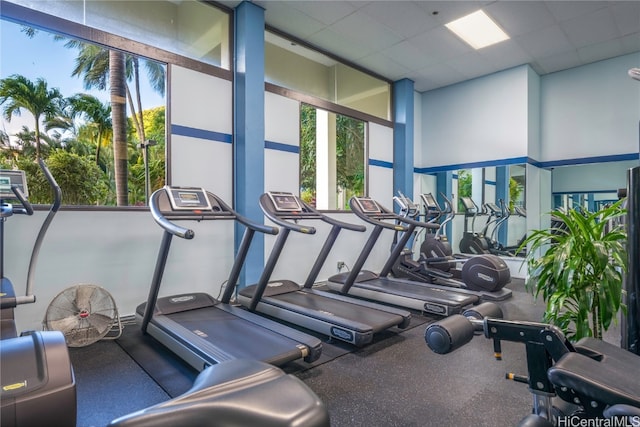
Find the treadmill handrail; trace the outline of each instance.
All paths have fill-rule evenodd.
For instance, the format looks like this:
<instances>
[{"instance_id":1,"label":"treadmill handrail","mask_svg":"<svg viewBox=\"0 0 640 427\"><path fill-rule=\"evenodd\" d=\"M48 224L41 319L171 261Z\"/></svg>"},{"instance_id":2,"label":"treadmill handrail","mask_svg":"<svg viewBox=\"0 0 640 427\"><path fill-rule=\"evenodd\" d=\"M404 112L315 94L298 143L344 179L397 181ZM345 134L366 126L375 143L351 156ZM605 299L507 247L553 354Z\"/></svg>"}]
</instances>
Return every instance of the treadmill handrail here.
<instances>
[{"instance_id":1,"label":"treadmill handrail","mask_svg":"<svg viewBox=\"0 0 640 427\"><path fill-rule=\"evenodd\" d=\"M302 200L300 198L296 197L305 209L307 209L312 213L318 216L318 218L327 223L333 226L336 226L343 229L362 232L366 231L366 226L359 224L355 224L344 222L328 216L318 211L314 208Z\"/></svg>"},{"instance_id":2,"label":"treadmill handrail","mask_svg":"<svg viewBox=\"0 0 640 427\"><path fill-rule=\"evenodd\" d=\"M318 219L323 221L330 225L333 225L342 229L363 232L368 228L361 224L353 224L349 222L344 222L326 215L320 212L299 197L294 195L294 196L300 205L304 210L300 212L283 214L281 213L276 214L273 210L268 208L274 204L270 202L268 195L265 199L266 203L262 204L262 198L260 198L260 205L266 216L273 221L272 216L276 216L280 220L285 221L281 225L285 227L292 223L286 220L306 219L307 220Z\"/></svg>"},{"instance_id":3,"label":"treadmill handrail","mask_svg":"<svg viewBox=\"0 0 640 427\"><path fill-rule=\"evenodd\" d=\"M355 196L350 199L349 204L353 213L354 213L361 219L375 226L379 226L383 228L406 232L408 229L401 224L388 222L382 221L391 219L396 220L402 217L390 211L376 202L381 211L380 213L370 214L366 214L360 209Z\"/></svg>"},{"instance_id":4,"label":"treadmill handrail","mask_svg":"<svg viewBox=\"0 0 640 427\"><path fill-rule=\"evenodd\" d=\"M238 222L255 231L266 234L276 235L280 232L278 228L255 222L233 210L230 206L226 204L223 200L209 192L206 192L210 195L214 196L218 203L226 210L232 213L235 217Z\"/></svg>"},{"instance_id":5,"label":"treadmill handrail","mask_svg":"<svg viewBox=\"0 0 640 427\"><path fill-rule=\"evenodd\" d=\"M352 197L349 202L352 209L356 215L365 221L377 226L397 231L408 232L408 227L403 226L400 222L410 226L420 227L430 229L437 229L441 226L439 224L429 223L405 217L397 214L387 209L376 201L376 205L382 210L382 213L367 214L363 212L355 201L355 197ZM381 221L384 219L391 219L396 221L396 223L392 223Z\"/></svg>"},{"instance_id":6,"label":"treadmill handrail","mask_svg":"<svg viewBox=\"0 0 640 427\"><path fill-rule=\"evenodd\" d=\"M161 194L166 191L165 188L160 188L153 193L150 199L149 207L153 218L156 222L159 225L166 231L171 234L186 239L193 239L195 232L191 229L180 226L168 220L162 213L159 208L157 201Z\"/></svg>"},{"instance_id":7,"label":"treadmill handrail","mask_svg":"<svg viewBox=\"0 0 640 427\"><path fill-rule=\"evenodd\" d=\"M315 234L316 232L315 227L309 226L304 226L281 218L276 214L274 210L269 207L271 203L267 193L264 193L259 200L259 204L261 208L264 213L271 221L280 226L284 228L289 230L294 231L305 234ZM305 219L302 215L299 219ZM291 213L289 216L291 217Z\"/></svg>"},{"instance_id":8,"label":"treadmill handrail","mask_svg":"<svg viewBox=\"0 0 640 427\"><path fill-rule=\"evenodd\" d=\"M166 186L155 191L150 198L149 208L154 219L160 226L168 232L179 237L187 239L191 239L196 235L193 230L176 224L167 218L162 212L159 206L158 200L162 193L168 191ZM226 216L220 214L220 218L229 219L234 219L248 228L262 233L275 235L279 233L279 228L257 223L241 215L235 211L221 199L213 193L206 191L207 197L212 197L222 208ZM192 218L180 217L181 220L203 220L209 218L204 212L202 216L193 216Z\"/></svg>"},{"instance_id":9,"label":"treadmill handrail","mask_svg":"<svg viewBox=\"0 0 640 427\"><path fill-rule=\"evenodd\" d=\"M416 227L420 227L428 229L439 229L441 225L437 223L433 223L425 222L397 215L397 220L409 225L413 225Z\"/></svg>"}]
</instances>

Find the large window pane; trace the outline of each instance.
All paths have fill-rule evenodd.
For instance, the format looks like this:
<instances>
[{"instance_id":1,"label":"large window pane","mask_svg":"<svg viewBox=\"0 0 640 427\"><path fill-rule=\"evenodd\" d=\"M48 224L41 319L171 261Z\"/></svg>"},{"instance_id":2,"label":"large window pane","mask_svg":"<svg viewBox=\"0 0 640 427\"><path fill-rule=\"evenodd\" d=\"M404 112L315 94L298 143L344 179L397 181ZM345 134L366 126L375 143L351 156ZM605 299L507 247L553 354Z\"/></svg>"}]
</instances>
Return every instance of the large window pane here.
<instances>
[{"instance_id":1,"label":"large window pane","mask_svg":"<svg viewBox=\"0 0 640 427\"><path fill-rule=\"evenodd\" d=\"M391 85L387 82L342 63L314 50L307 48L270 32L265 32L265 78L267 82L306 94L386 120L391 120Z\"/></svg>"},{"instance_id":2,"label":"large window pane","mask_svg":"<svg viewBox=\"0 0 640 427\"><path fill-rule=\"evenodd\" d=\"M301 129L300 168L301 198L319 209L330 210L349 209L348 202L351 197L364 195L365 170L365 122L302 104L301 109Z\"/></svg>"},{"instance_id":3,"label":"large window pane","mask_svg":"<svg viewBox=\"0 0 640 427\"><path fill-rule=\"evenodd\" d=\"M2 119L0 160L4 168L19 168L28 172L33 203L47 202L51 192L38 177L32 161L37 157L44 158L61 185L63 192L63 203L81 205L140 205L145 203L147 193L165 184L165 85L166 65L86 42L23 26L1 20L0 108ZM112 90L118 85L119 91Z\"/></svg>"},{"instance_id":4,"label":"large window pane","mask_svg":"<svg viewBox=\"0 0 640 427\"><path fill-rule=\"evenodd\" d=\"M81 24L95 28L190 58L226 69L230 69L230 39L229 14L211 5L199 1L135 0L120 1L110 0L61 0L53 1L31 0L10 0L13 3Z\"/></svg>"}]
</instances>

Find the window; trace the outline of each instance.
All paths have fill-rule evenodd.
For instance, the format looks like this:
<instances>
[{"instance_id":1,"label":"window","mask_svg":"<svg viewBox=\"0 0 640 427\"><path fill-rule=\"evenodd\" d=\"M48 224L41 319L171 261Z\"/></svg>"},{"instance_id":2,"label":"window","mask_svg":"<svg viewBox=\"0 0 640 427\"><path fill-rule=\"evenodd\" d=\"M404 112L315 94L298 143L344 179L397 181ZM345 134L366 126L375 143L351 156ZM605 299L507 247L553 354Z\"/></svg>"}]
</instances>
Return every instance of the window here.
<instances>
[{"instance_id":1,"label":"window","mask_svg":"<svg viewBox=\"0 0 640 427\"><path fill-rule=\"evenodd\" d=\"M300 174L301 198L319 209L328 210L338 210L349 209L348 202L351 197L364 195L365 184L365 122L342 115L333 113L305 104L301 104Z\"/></svg>"},{"instance_id":2,"label":"window","mask_svg":"<svg viewBox=\"0 0 640 427\"><path fill-rule=\"evenodd\" d=\"M314 50L304 47L299 43L293 42L271 32L265 32L265 78L268 83L294 90L342 106L371 115L384 120L390 120L391 114L391 86L388 82L347 65Z\"/></svg>"},{"instance_id":3,"label":"window","mask_svg":"<svg viewBox=\"0 0 640 427\"><path fill-rule=\"evenodd\" d=\"M148 192L165 184L165 64L130 54L3 20L0 80L0 108L2 119L0 159L4 168L16 167L27 171L33 203L46 203L50 197L48 186L37 177L38 172L32 161L38 157L44 158L61 186L64 204L89 205L144 205Z\"/></svg>"},{"instance_id":4,"label":"window","mask_svg":"<svg viewBox=\"0 0 640 427\"><path fill-rule=\"evenodd\" d=\"M225 69L230 69L230 19L228 13L207 3L198 1L152 0L103 1L87 0L64 0L52 1L30 0L10 0L14 3L77 23L133 40L193 59Z\"/></svg>"}]
</instances>

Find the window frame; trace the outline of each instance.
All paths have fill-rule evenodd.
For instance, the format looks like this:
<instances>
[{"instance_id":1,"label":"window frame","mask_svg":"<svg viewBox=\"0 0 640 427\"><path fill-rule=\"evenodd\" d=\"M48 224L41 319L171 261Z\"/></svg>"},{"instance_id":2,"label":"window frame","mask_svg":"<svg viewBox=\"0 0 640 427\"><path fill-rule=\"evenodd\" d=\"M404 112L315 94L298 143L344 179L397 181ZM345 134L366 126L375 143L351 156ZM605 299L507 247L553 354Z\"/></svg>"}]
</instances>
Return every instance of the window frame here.
<instances>
[{"instance_id":1,"label":"window frame","mask_svg":"<svg viewBox=\"0 0 640 427\"><path fill-rule=\"evenodd\" d=\"M166 83L165 101L165 184L171 184L171 134L170 130L171 118L171 88L169 84L172 66L178 66L231 81L233 80L233 60L229 70L225 69L139 42L81 24L6 1L0 0L0 20L5 20L20 25L32 27L42 31L56 33L72 38L102 46L109 49L114 49L166 64ZM147 210L149 206L126 206L62 205L60 209L79 211L130 211ZM229 42L233 45L233 19L229 20ZM229 9L219 6L211 1L204 1L209 7L216 7L229 13Z\"/></svg>"}]
</instances>

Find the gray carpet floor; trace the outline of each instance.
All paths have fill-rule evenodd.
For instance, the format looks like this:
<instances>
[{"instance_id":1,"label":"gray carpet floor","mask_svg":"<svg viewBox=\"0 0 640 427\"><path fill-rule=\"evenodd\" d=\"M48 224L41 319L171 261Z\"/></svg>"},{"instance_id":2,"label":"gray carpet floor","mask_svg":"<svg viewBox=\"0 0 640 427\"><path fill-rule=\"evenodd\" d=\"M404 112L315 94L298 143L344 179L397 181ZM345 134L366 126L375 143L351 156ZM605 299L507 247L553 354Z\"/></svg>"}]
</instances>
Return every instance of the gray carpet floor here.
<instances>
[{"instance_id":1,"label":"gray carpet floor","mask_svg":"<svg viewBox=\"0 0 640 427\"><path fill-rule=\"evenodd\" d=\"M479 335L464 347L448 355L439 355L431 352L424 342L424 332L427 322L418 322L410 329L387 334L366 347L338 353L331 360L308 367L302 366L287 370L300 378L319 395L329 409L333 427L369 426L459 426L466 425L499 427L515 426L531 409L531 398L526 385L503 379L506 371L526 375L526 363L523 344L503 342L503 361L494 360L492 342ZM114 418L169 398L167 392L159 385L114 341L103 341L90 346L71 350L78 387L78 427L105 425ZM509 286L513 291L513 298L500 304L507 318L540 321L543 309L542 303L536 303L524 289L522 281L514 280ZM178 368L173 375L183 375Z\"/></svg>"}]
</instances>

